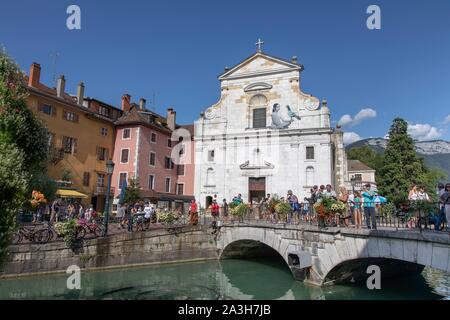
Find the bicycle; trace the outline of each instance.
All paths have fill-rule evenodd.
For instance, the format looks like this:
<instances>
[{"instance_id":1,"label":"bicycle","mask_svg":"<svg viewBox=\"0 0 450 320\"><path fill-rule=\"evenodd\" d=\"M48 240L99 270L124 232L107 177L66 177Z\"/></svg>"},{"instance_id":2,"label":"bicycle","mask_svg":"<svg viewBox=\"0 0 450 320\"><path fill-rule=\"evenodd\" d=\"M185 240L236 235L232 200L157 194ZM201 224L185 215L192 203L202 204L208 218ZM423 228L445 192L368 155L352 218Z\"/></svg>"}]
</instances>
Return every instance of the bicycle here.
<instances>
[{"instance_id":1,"label":"bicycle","mask_svg":"<svg viewBox=\"0 0 450 320\"><path fill-rule=\"evenodd\" d=\"M53 232L48 228L38 229L40 225L34 224L35 225L22 226L13 234L12 239L12 244L18 244L27 239L29 242L41 244L49 242L53 237Z\"/></svg>"},{"instance_id":2,"label":"bicycle","mask_svg":"<svg viewBox=\"0 0 450 320\"><path fill-rule=\"evenodd\" d=\"M78 226L84 229L84 235L81 230L80 228L79 233L79 237L82 233L83 234L82 239L87 233L95 235L93 236L95 237L99 237L103 235L104 227L100 224L98 224L94 219L94 222L89 222L84 219L78 219L77 222Z\"/></svg>"}]
</instances>

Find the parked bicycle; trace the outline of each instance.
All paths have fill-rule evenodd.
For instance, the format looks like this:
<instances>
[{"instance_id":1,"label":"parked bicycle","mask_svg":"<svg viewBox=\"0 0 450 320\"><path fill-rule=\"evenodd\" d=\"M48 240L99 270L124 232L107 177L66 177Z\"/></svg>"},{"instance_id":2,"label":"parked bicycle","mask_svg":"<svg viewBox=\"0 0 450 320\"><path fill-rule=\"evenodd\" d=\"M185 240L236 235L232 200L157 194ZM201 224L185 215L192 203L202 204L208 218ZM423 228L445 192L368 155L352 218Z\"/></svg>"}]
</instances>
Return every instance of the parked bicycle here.
<instances>
[{"instance_id":1,"label":"parked bicycle","mask_svg":"<svg viewBox=\"0 0 450 320\"><path fill-rule=\"evenodd\" d=\"M27 241L40 244L49 242L53 237L53 231L49 228L42 228L43 224L35 224L31 225L22 226L13 234L12 239L12 244L19 244L25 241Z\"/></svg>"}]
</instances>

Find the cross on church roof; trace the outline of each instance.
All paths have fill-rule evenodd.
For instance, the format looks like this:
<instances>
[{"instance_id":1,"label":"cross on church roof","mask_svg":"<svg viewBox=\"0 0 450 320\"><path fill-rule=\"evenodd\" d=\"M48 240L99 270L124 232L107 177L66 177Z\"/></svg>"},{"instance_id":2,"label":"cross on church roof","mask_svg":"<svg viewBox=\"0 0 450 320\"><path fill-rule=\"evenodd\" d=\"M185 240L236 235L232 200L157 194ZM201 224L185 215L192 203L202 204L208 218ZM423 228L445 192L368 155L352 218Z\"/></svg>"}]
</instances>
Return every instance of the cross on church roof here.
<instances>
[{"instance_id":1,"label":"cross on church roof","mask_svg":"<svg viewBox=\"0 0 450 320\"><path fill-rule=\"evenodd\" d=\"M265 42L260 39L258 39L258 42L256 44L257 48L257 52L262 52L262 46L264 43Z\"/></svg>"}]
</instances>

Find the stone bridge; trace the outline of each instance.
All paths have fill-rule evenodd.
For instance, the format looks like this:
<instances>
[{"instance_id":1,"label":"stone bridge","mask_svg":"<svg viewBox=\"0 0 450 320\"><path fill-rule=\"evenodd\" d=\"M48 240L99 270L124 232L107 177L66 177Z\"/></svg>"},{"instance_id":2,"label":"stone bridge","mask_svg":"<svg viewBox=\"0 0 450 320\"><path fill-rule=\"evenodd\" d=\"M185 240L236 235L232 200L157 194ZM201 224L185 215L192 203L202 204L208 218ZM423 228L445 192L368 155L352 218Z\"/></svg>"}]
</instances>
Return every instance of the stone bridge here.
<instances>
[{"instance_id":1,"label":"stone bridge","mask_svg":"<svg viewBox=\"0 0 450 320\"><path fill-rule=\"evenodd\" d=\"M305 225L278 225L254 222L249 223L225 224L222 228L217 238L217 247L220 258L241 258L270 255L281 256L290 268L295 279L322 286L345 282L363 280L369 276L366 272L369 265L379 265L382 277L394 276L398 274L416 273L422 271L424 267L430 267L450 273L450 237L448 233L441 233L429 231L395 230L374 230L343 228L329 228L325 230L319 230L317 226Z\"/></svg>"}]
</instances>

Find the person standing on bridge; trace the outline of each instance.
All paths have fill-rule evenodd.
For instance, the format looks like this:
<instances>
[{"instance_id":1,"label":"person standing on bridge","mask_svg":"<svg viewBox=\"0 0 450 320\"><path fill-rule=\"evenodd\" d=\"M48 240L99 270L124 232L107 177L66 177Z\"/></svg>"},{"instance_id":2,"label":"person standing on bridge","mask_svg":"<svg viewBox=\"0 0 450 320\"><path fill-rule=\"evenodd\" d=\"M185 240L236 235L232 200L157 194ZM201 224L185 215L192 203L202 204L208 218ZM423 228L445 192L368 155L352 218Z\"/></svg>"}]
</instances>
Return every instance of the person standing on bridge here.
<instances>
[{"instance_id":1,"label":"person standing on bridge","mask_svg":"<svg viewBox=\"0 0 450 320\"><path fill-rule=\"evenodd\" d=\"M197 225L198 223L198 209L197 204L194 199L193 201L192 199L189 208L190 223L193 225Z\"/></svg>"},{"instance_id":2,"label":"person standing on bridge","mask_svg":"<svg viewBox=\"0 0 450 320\"><path fill-rule=\"evenodd\" d=\"M364 186L364 190L362 194L363 200L364 213L366 221L367 228L376 230L377 228L376 224L375 207L374 199L376 195L370 189L371 185L368 183Z\"/></svg>"},{"instance_id":3,"label":"person standing on bridge","mask_svg":"<svg viewBox=\"0 0 450 320\"><path fill-rule=\"evenodd\" d=\"M447 231L449 231L450 229L450 187L450 183L447 183L445 186L444 192L442 194L440 198L441 201L444 206L445 210L445 213L447 221Z\"/></svg>"}]
</instances>

